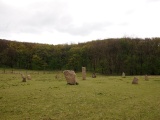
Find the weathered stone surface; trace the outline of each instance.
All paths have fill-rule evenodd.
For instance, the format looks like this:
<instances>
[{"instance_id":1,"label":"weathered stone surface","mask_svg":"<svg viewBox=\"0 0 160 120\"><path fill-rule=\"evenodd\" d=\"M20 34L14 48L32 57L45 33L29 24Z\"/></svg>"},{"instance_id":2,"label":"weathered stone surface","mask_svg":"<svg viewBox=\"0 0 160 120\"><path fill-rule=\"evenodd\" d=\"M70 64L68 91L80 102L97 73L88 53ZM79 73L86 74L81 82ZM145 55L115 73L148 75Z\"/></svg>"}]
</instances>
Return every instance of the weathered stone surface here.
<instances>
[{"instance_id":1,"label":"weathered stone surface","mask_svg":"<svg viewBox=\"0 0 160 120\"><path fill-rule=\"evenodd\" d=\"M85 80L86 80L86 67L82 67L82 79Z\"/></svg>"},{"instance_id":2,"label":"weathered stone surface","mask_svg":"<svg viewBox=\"0 0 160 120\"><path fill-rule=\"evenodd\" d=\"M132 80L132 84L138 84L138 78L134 77L133 82Z\"/></svg>"},{"instance_id":3,"label":"weathered stone surface","mask_svg":"<svg viewBox=\"0 0 160 120\"><path fill-rule=\"evenodd\" d=\"M31 80L31 76L29 75L27 75L27 80Z\"/></svg>"},{"instance_id":4,"label":"weathered stone surface","mask_svg":"<svg viewBox=\"0 0 160 120\"><path fill-rule=\"evenodd\" d=\"M26 78L25 75L21 74L22 80L22 82L26 82Z\"/></svg>"},{"instance_id":5,"label":"weathered stone surface","mask_svg":"<svg viewBox=\"0 0 160 120\"><path fill-rule=\"evenodd\" d=\"M92 76L92 78L96 78L96 73L93 73Z\"/></svg>"},{"instance_id":6,"label":"weathered stone surface","mask_svg":"<svg viewBox=\"0 0 160 120\"><path fill-rule=\"evenodd\" d=\"M122 74L123 79L124 78L126 77L124 71Z\"/></svg>"},{"instance_id":7,"label":"weathered stone surface","mask_svg":"<svg viewBox=\"0 0 160 120\"><path fill-rule=\"evenodd\" d=\"M77 85L78 84L77 81L75 72L71 70L64 70L63 72L66 80L67 82L67 84L72 85Z\"/></svg>"}]
</instances>

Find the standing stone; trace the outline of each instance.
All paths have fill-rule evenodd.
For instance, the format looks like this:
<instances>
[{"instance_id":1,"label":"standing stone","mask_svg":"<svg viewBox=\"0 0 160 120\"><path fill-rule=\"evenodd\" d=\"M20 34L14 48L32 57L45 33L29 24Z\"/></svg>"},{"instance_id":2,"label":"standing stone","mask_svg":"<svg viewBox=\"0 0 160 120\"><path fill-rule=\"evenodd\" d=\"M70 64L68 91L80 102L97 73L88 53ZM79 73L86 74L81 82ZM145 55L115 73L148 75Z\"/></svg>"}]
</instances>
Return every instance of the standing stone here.
<instances>
[{"instance_id":1,"label":"standing stone","mask_svg":"<svg viewBox=\"0 0 160 120\"><path fill-rule=\"evenodd\" d=\"M31 80L31 76L29 75L27 75L27 80Z\"/></svg>"},{"instance_id":2,"label":"standing stone","mask_svg":"<svg viewBox=\"0 0 160 120\"><path fill-rule=\"evenodd\" d=\"M148 81L149 80L147 75L145 75L145 80Z\"/></svg>"},{"instance_id":3,"label":"standing stone","mask_svg":"<svg viewBox=\"0 0 160 120\"><path fill-rule=\"evenodd\" d=\"M86 80L86 67L82 67L82 79L85 80Z\"/></svg>"},{"instance_id":4,"label":"standing stone","mask_svg":"<svg viewBox=\"0 0 160 120\"><path fill-rule=\"evenodd\" d=\"M22 74L21 73L22 81L22 82L26 82L26 77Z\"/></svg>"},{"instance_id":5,"label":"standing stone","mask_svg":"<svg viewBox=\"0 0 160 120\"><path fill-rule=\"evenodd\" d=\"M61 78L61 73L62 72L58 71L55 76L55 79L60 80Z\"/></svg>"},{"instance_id":6,"label":"standing stone","mask_svg":"<svg viewBox=\"0 0 160 120\"><path fill-rule=\"evenodd\" d=\"M125 78L126 77L124 71L122 74L122 78Z\"/></svg>"},{"instance_id":7,"label":"standing stone","mask_svg":"<svg viewBox=\"0 0 160 120\"><path fill-rule=\"evenodd\" d=\"M92 78L96 78L96 73L93 73L92 76Z\"/></svg>"},{"instance_id":8,"label":"standing stone","mask_svg":"<svg viewBox=\"0 0 160 120\"><path fill-rule=\"evenodd\" d=\"M55 79L59 79L59 77L57 73L55 76Z\"/></svg>"},{"instance_id":9,"label":"standing stone","mask_svg":"<svg viewBox=\"0 0 160 120\"><path fill-rule=\"evenodd\" d=\"M133 82L132 80L132 84L138 84L138 78L134 77Z\"/></svg>"},{"instance_id":10,"label":"standing stone","mask_svg":"<svg viewBox=\"0 0 160 120\"><path fill-rule=\"evenodd\" d=\"M72 85L78 85L75 72L71 70L64 70L63 72L66 80L67 82L67 84Z\"/></svg>"}]
</instances>

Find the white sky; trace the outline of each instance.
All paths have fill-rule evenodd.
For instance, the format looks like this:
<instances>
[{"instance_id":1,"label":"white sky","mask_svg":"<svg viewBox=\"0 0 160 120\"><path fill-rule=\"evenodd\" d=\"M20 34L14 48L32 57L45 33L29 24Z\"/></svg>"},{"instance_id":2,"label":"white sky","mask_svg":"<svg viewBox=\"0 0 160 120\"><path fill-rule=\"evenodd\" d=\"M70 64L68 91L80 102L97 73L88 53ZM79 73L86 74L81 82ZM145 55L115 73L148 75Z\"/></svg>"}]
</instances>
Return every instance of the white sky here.
<instances>
[{"instance_id":1,"label":"white sky","mask_svg":"<svg viewBox=\"0 0 160 120\"><path fill-rule=\"evenodd\" d=\"M159 15L160 9L160 0L0 0L0 39L4 39L21 41L30 42L42 43L55 44L76 43L85 42L93 40L110 38L129 37L138 37L142 38L149 37L160 37L160 19Z\"/></svg>"}]
</instances>

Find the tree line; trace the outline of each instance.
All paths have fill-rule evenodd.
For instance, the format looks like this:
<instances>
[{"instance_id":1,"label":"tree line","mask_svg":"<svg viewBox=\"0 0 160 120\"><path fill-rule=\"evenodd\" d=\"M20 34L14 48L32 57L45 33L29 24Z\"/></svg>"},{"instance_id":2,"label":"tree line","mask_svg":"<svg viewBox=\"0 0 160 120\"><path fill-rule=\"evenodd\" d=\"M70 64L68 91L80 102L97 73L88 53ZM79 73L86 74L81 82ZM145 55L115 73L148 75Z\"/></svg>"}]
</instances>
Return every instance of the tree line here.
<instances>
[{"instance_id":1,"label":"tree line","mask_svg":"<svg viewBox=\"0 0 160 120\"><path fill-rule=\"evenodd\" d=\"M71 69L77 71L81 71L82 66L86 67L88 71L101 73L108 75L118 75L124 72L129 75L141 75L145 74L156 75L160 75L160 38L147 38L143 39L139 38L118 38L116 39L111 39L97 40L89 42L69 45L67 44L56 45L42 44L35 43L19 42L0 39L0 68L14 68L18 69L41 70L58 70Z\"/></svg>"}]
</instances>

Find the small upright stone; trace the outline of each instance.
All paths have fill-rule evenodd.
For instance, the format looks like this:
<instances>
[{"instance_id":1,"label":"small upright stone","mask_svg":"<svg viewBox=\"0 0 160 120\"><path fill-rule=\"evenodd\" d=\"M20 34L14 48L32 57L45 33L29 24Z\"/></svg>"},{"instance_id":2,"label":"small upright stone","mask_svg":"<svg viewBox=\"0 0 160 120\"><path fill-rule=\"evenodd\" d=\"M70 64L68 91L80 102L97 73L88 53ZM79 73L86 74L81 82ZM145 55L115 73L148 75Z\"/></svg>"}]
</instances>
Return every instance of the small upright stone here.
<instances>
[{"instance_id":1,"label":"small upright stone","mask_svg":"<svg viewBox=\"0 0 160 120\"><path fill-rule=\"evenodd\" d=\"M126 77L124 71L122 74L122 78L125 78Z\"/></svg>"},{"instance_id":2,"label":"small upright stone","mask_svg":"<svg viewBox=\"0 0 160 120\"><path fill-rule=\"evenodd\" d=\"M27 80L31 80L31 76L29 75L27 75Z\"/></svg>"},{"instance_id":3,"label":"small upright stone","mask_svg":"<svg viewBox=\"0 0 160 120\"><path fill-rule=\"evenodd\" d=\"M22 82L26 82L26 77L22 74L21 73L22 81Z\"/></svg>"},{"instance_id":4,"label":"small upright stone","mask_svg":"<svg viewBox=\"0 0 160 120\"><path fill-rule=\"evenodd\" d=\"M60 76L58 72L55 76L55 79L59 80L60 78Z\"/></svg>"},{"instance_id":5,"label":"small upright stone","mask_svg":"<svg viewBox=\"0 0 160 120\"><path fill-rule=\"evenodd\" d=\"M55 79L58 79L59 78L58 75L55 75Z\"/></svg>"},{"instance_id":6,"label":"small upright stone","mask_svg":"<svg viewBox=\"0 0 160 120\"><path fill-rule=\"evenodd\" d=\"M138 78L134 77L133 82L132 80L132 84L138 84Z\"/></svg>"},{"instance_id":7,"label":"small upright stone","mask_svg":"<svg viewBox=\"0 0 160 120\"><path fill-rule=\"evenodd\" d=\"M82 79L85 80L86 80L86 67L82 67Z\"/></svg>"},{"instance_id":8,"label":"small upright stone","mask_svg":"<svg viewBox=\"0 0 160 120\"><path fill-rule=\"evenodd\" d=\"M78 85L75 72L71 70L64 70L63 72L68 85Z\"/></svg>"},{"instance_id":9,"label":"small upright stone","mask_svg":"<svg viewBox=\"0 0 160 120\"><path fill-rule=\"evenodd\" d=\"M96 78L96 74L95 71L92 75L92 78Z\"/></svg>"}]
</instances>

